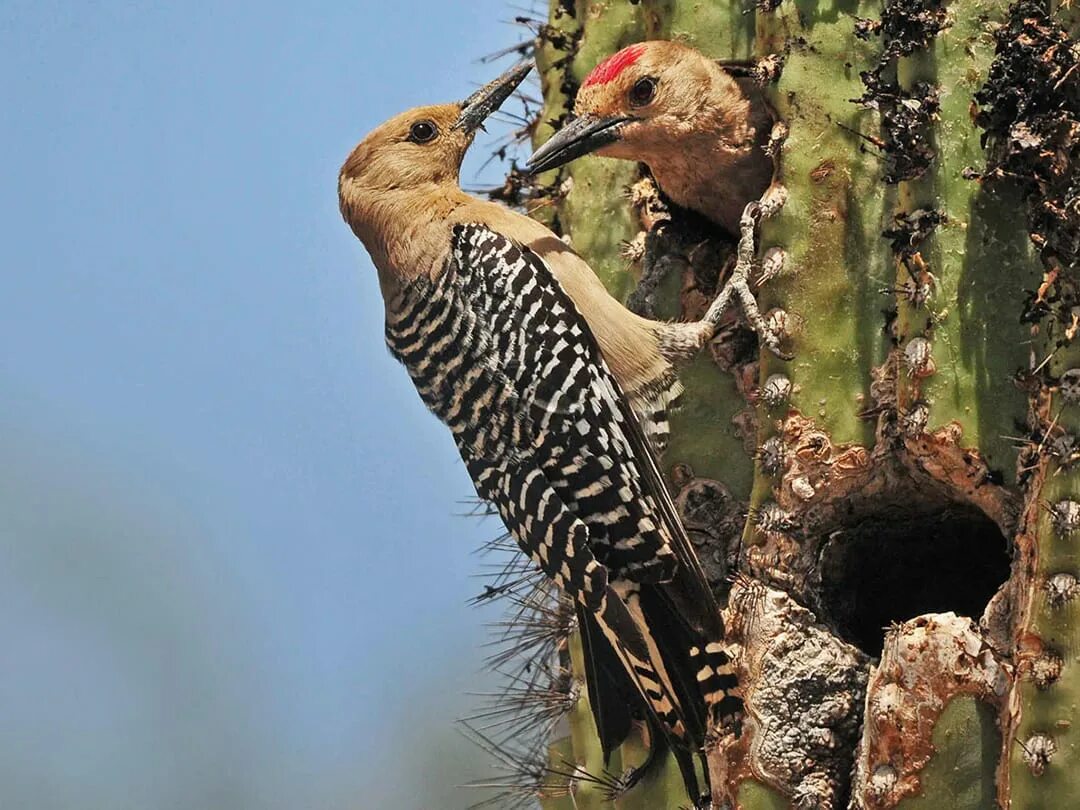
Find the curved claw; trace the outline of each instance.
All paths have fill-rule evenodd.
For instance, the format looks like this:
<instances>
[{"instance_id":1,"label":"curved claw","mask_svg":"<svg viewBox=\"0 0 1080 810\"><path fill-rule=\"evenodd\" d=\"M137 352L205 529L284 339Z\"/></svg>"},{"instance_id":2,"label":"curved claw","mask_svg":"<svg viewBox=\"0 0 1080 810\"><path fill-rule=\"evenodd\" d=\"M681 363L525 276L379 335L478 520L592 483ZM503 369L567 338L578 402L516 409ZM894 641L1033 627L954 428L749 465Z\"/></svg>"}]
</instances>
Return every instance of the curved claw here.
<instances>
[{"instance_id":1,"label":"curved claw","mask_svg":"<svg viewBox=\"0 0 1080 810\"><path fill-rule=\"evenodd\" d=\"M778 340L774 336L770 336L762 341L766 348L776 357L786 362L791 362L794 358L794 353L786 351L781 348Z\"/></svg>"}]
</instances>

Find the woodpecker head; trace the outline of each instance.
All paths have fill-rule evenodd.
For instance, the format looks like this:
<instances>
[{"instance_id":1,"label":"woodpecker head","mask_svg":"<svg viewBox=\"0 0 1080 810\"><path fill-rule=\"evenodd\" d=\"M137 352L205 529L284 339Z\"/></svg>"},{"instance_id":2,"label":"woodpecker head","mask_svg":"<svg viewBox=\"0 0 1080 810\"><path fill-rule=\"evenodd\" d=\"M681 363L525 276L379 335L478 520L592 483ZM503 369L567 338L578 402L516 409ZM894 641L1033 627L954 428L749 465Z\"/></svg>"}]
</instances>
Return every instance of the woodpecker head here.
<instances>
[{"instance_id":1,"label":"woodpecker head","mask_svg":"<svg viewBox=\"0 0 1080 810\"><path fill-rule=\"evenodd\" d=\"M746 136L739 130L744 127L745 99L737 84L718 64L693 48L671 41L654 41L632 44L599 63L582 83L577 95L572 119L529 158L528 165L533 172L549 170L588 153L647 162L652 157L661 160L686 137L700 137L736 141Z\"/></svg>"},{"instance_id":2,"label":"woodpecker head","mask_svg":"<svg viewBox=\"0 0 1080 810\"><path fill-rule=\"evenodd\" d=\"M349 155L339 173L339 199L343 215L352 225L356 211L370 198L377 198L399 191L421 191L450 183L456 186L463 157L486 118L508 98L531 70L531 64L521 63L478 90L462 102L419 107L397 115L370 132Z\"/></svg>"},{"instance_id":3,"label":"woodpecker head","mask_svg":"<svg viewBox=\"0 0 1080 810\"><path fill-rule=\"evenodd\" d=\"M530 157L528 164L533 173L551 169L589 153L644 162L666 197L680 207L696 211L734 235L739 233L739 219L746 204L761 197L770 184L775 167L765 148L774 119L761 93L747 93L718 63L691 47L670 41L652 41L630 45L598 64L582 83L576 98L573 117Z\"/></svg>"}]
</instances>

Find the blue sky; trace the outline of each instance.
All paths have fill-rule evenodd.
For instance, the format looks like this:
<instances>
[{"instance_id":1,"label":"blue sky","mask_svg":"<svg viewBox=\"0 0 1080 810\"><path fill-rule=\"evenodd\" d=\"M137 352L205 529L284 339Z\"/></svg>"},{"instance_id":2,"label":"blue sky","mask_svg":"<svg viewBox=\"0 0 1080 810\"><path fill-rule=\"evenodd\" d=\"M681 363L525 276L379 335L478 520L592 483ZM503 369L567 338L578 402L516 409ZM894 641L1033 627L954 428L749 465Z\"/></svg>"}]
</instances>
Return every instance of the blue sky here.
<instances>
[{"instance_id":1,"label":"blue sky","mask_svg":"<svg viewBox=\"0 0 1080 810\"><path fill-rule=\"evenodd\" d=\"M478 774L451 726L477 685L484 614L464 604L479 588L472 550L498 528L454 515L472 491L447 434L423 407L382 343L379 291L367 256L338 217L335 183L340 161L367 130L406 107L461 98L502 69L475 60L522 37L506 1L288 4L275 2L179 3L5 1L0 8L0 258L0 396L0 634L6 645L0 676L0 803L6 808L455 808L469 802L453 785ZM484 156L481 139L464 175L471 183Z\"/></svg>"}]
</instances>

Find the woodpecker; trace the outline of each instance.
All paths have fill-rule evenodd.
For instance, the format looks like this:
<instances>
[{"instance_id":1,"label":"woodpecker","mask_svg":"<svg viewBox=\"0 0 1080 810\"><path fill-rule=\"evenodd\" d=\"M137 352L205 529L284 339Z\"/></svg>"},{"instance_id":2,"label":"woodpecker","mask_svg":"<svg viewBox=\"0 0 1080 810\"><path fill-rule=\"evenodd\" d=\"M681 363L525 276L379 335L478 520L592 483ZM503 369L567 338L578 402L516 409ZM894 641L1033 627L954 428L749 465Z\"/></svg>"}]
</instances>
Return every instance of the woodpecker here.
<instances>
[{"instance_id":1,"label":"woodpecker","mask_svg":"<svg viewBox=\"0 0 1080 810\"><path fill-rule=\"evenodd\" d=\"M396 116L372 131L348 156L339 174L339 202L343 218L366 247L377 270L385 308L385 336L392 355L404 364L426 406L449 427L479 496L494 505L520 547L545 574L575 600L589 659L586 678L605 756L622 742L630 728L627 687L640 696L653 728L663 733L677 758L691 798L699 800L692 756L703 746L705 729L714 718L737 718L742 708L733 666L724 644L721 615L660 473L653 447L666 433L664 411L679 389L673 364L691 357L713 334L716 323L666 324L635 316L612 298L586 263L544 225L504 207L466 194L458 185L461 160L485 118L511 94L531 68L521 64L461 102L416 108ZM608 690L607 678L622 680Z\"/></svg>"},{"instance_id":2,"label":"woodpecker","mask_svg":"<svg viewBox=\"0 0 1080 810\"><path fill-rule=\"evenodd\" d=\"M739 82L715 61L689 46L669 41L649 41L630 45L600 62L583 81L576 96L573 117L529 158L527 166L533 173L550 170L589 153L645 163L665 196L678 207L693 211L742 240L753 239L753 228L764 211L756 207L772 183L775 163L769 153L775 117L760 93L750 91L749 81ZM753 326L770 349L782 356L775 339L765 327L745 278L749 268L739 265L721 296L725 302L737 296ZM743 217L750 213L749 235Z\"/></svg>"}]
</instances>

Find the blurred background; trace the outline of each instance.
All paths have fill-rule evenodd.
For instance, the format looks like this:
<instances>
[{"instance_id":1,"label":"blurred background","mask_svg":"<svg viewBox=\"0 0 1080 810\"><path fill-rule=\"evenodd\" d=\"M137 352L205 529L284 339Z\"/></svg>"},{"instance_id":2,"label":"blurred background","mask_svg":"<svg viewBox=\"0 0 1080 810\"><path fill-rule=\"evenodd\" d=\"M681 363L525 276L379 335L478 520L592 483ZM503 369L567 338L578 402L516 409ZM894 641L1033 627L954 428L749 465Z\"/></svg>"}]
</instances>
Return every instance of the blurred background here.
<instances>
[{"instance_id":1,"label":"blurred background","mask_svg":"<svg viewBox=\"0 0 1080 810\"><path fill-rule=\"evenodd\" d=\"M186 2L4 0L0 7L0 454L0 807L27 809L463 808L478 797L455 786L486 774L487 759L453 727L488 683L480 668L488 613L465 604L483 588L474 549L499 531L496 523L458 516L473 491L446 431L429 415L383 344L381 307L374 270L337 212L336 173L347 152L370 128L407 107L462 98L510 63L481 64L478 58L526 38L508 1L364 3ZM498 185L506 165L481 166L507 127L480 136L462 176L469 186Z\"/></svg>"}]
</instances>

